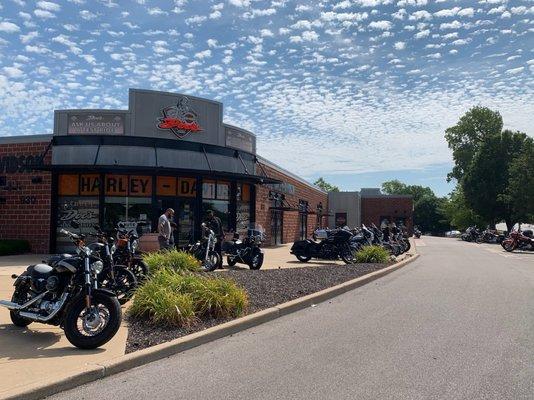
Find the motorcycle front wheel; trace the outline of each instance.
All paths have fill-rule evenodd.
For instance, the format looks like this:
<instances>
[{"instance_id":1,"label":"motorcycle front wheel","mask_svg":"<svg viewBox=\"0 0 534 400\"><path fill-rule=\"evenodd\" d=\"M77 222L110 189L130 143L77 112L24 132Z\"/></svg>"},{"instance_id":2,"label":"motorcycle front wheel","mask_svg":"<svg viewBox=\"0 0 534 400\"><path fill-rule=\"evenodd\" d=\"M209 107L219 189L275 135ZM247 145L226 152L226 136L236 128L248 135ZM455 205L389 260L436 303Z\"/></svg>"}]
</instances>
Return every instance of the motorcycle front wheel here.
<instances>
[{"instance_id":1,"label":"motorcycle front wheel","mask_svg":"<svg viewBox=\"0 0 534 400\"><path fill-rule=\"evenodd\" d=\"M340 256L343 261L347 264L353 264L355 260L355 253L351 247L347 244L347 245L342 247L340 252Z\"/></svg>"},{"instance_id":2,"label":"motorcycle front wheel","mask_svg":"<svg viewBox=\"0 0 534 400\"><path fill-rule=\"evenodd\" d=\"M95 292L92 296L91 312L86 309L85 296L82 294L75 297L69 307L65 317L64 328L65 334L70 343L79 348L84 349L94 349L103 345L113 338L120 326L122 315L121 308L118 299L102 293Z\"/></svg>"},{"instance_id":3,"label":"motorcycle front wheel","mask_svg":"<svg viewBox=\"0 0 534 400\"><path fill-rule=\"evenodd\" d=\"M508 252L512 252L514 251L516 247L513 241L506 241L502 242L502 247Z\"/></svg>"},{"instance_id":4,"label":"motorcycle front wheel","mask_svg":"<svg viewBox=\"0 0 534 400\"><path fill-rule=\"evenodd\" d=\"M203 271L208 272L214 271L218 266L221 260L219 254L215 251L209 251L207 256L206 259L202 260L202 267Z\"/></svg>"},{"instance_id":5,"label":"motorcycle front wheel","mask_svg":"<svg viewBox=\"0 0 534 400\"><path fill-rule=\"evenodd\" d=\"M253 270L258 270L262 267L264 259L264 254L259 251L252 255L252 258L249 264L248 264L250 269Z\"/></svg>"},{"instance_id":6,"label":"motorcycle front wheel","mask_svg":"<svg viewBox=\"0 0 534 400\"><path fill-rule=\"evenodd\" d=\"M138 282L133 272L122 266L115 266L115 280L112 279L110 270L101 281L102 287L109 289L115 293L120 304L124 304L130 300L133 296L134 292L138 285Z\"/></svg>"},{"instance_id":7,"label":"motorcycle front wheel","mask_svg":"<svg viewBox=\"0 0 534 400\"><path fill-rule=\"evenodd\" d=\"M232 267L236 265L237 264L237 260L234 258L227 257L227 262L228 266Z\"/></svg>"}]
</instances>

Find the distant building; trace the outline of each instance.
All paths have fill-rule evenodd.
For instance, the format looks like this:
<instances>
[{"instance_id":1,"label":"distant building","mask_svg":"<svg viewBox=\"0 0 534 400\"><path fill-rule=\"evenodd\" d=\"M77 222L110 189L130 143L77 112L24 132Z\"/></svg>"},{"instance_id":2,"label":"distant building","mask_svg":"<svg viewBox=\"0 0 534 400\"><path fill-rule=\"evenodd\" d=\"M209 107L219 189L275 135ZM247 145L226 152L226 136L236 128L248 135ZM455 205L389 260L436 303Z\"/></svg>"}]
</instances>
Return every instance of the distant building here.
<instances>
[{"instance_id":1,"label":"distant building","mask_svg":"<svg viewBox=\"0 0 534 400\"><path fill-rule=\"evenodd\" d=\"M334 227L347 225L350 227L358 226L362 224L371 225L373 222L377 227L386 222L395 222L398 226L402 225L406 227L409 233L413 233L413 200L411 195L389 195L381 193L380 188L363 188L359 191L349 192L328 192L329 219L329 226Z\"/></svg>"}]
</instances>

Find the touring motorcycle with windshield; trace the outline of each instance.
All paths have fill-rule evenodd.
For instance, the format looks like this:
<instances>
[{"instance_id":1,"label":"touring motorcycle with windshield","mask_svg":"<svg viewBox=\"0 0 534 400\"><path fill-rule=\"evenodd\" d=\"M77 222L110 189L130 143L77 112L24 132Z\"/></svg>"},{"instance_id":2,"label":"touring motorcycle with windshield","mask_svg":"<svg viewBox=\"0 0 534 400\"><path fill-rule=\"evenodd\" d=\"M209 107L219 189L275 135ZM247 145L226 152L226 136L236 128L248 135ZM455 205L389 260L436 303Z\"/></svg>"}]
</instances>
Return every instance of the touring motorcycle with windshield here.
<instances>
[{"instance_id":1,"label":"touring motorcycle with windshield","mask_svg":"<svg viewBox=\"0 0 534 400\"><path fill-rule=\"evenodd\" d=\"M523 250L534 251L534 238L533 231L529 229L521 231L520 225L517 230L514 230L510 233L509 237L502 241L501 245L506 251L511 252L515 250Z\"/></svg>"},{"instance_id":2,"label":"touring motorcycle with windshield","mask_svg":"<svg viewBox=\"0 0 534 400\"><path fill-rule=\"evenodd\" d=\"M327 260L336 260L340 257L345 263L350 264L354 262L354 256L355 252L349 243L353 235L349 230L340 228L332 230L325 230L325 235L319 242L312 239L300 240L293 243L290 253L295 255L298 260L302 262L308 262L311 258L315 258Z\"/></svg>"},{"instance_id":3,"label":"touring motorcycle with windshield","mask_svg":"<svg viewBox=\"0 0 534 400\"><path fill-rule=\"evenodd\" d=\"M263 229L257 226L249 228L245 237L241 241L239 233L235 233L232 241L225 242L223 248L224 251L227 257L227 262L229 266L234 266L238 263L242 263L248 265L251 270L259 270L263 264L264 258L264 252L260 247L265 237Z\"/></svg>"},{"instance_id":4,"label":"touring motorcycle with windshield","mask_svg":"<svg viewBox=\"0 0 534 400\"><path fill-rule=\"evenodd\" d=\"M43 263L29 266L20 276L13 275L15 289L10 301L1 300L0 305L9 309L12 322L19 327L25 327L34 322L44 323L61 327L70 343L77 347L85 349L93 349L101 346L109 341L119 329L122 317L120 304L116 296L112 291L98 287L98 276L104 268L104 263L83 243L83 237L61 228L60 232L70 238L76 246L76 255L59 260L53 266Z\"/></svg>"}]
</instances>

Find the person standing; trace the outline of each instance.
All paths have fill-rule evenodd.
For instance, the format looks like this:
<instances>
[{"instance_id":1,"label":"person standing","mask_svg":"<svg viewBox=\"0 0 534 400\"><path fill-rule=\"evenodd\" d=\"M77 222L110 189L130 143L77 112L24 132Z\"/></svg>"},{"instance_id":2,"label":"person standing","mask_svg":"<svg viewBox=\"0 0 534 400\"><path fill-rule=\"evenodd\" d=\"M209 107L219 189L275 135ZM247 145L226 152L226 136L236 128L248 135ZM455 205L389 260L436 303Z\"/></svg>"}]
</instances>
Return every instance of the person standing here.
<instances>
[{"instance_id":1,"label":"person standing","mask_svg":"<svg viewBox=\"0 0 534 400\"><path fill-rule=\"evenodd\" d=\"M214 232L217 239L214 250L218 253L219 257L219 263L218 268L222 268L222 243L224 239L224 234L222 222L220 218L214 215L214 213L211 209L206 212L206 223L209 228Z\"/></svg>"},{"instance_id":2,"label":"person standing","mask_svg":"<svg viewBox=\"0 0 534 400\"><path fill-rule=\"evenodd\" d=\"M172 231L171 220L174 215L174 211L172 208L168 208L159 218L158 223L158 239L160 250L170 249L171 245Z\"/></svg>"}]
</instances>

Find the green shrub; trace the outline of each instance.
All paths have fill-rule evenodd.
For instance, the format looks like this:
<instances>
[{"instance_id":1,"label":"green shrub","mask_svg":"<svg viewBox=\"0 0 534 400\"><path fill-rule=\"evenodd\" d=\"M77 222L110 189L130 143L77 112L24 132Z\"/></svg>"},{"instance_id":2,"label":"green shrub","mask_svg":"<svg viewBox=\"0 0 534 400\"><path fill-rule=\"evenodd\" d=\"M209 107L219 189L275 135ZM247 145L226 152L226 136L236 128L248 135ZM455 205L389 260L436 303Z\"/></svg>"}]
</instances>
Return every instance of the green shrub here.
<instances>
[{"instance_id":1,"label":"green shrub","mask_svg":"<svg viewBox=\"0 0 534 400\"><path fill-rule=\"evenodd\" d=\"M153 273L162 269L170 269L179 273L194 272L198 272L201 270L199 261L193 256L185 252L172 249L174 250L166 250L149 253L144 255L143 259L148 266L150 271Z\"/></svg>"},{"instance_id":2,"label":"green shrub","mask_svg":"<svg viewBox=\"0 0 534 400\"><path fill-rule=\"evenodd\" d=\"M11 255L21 254L26 253L30 251L30 245L27 240L9 239L0 240L0 256Z\"/></svg>"},{"instance_id":3,"label":"green shrub","mask_svg":"<svg viewBox=\"0 0 534 400\"><path fill-rule=\"evenodd\" d=\"M200 318L209 316L214 318L237 317L243 314L248 305L248 297L245 291L239 287L231 280L192 274L183 274L167 268L158 269L143 285L138 288L129 311L132 316L147 320L151 324L171 326L188 326L194 324Z\"/></svg>"},{"instance_id":4,"label":"green shrub","mask_svg":"<svg viewBox=\"0 0 534 400\"><path fill-rule=\"evenodd\" d=\"M355 257L356 263L387 263L389 259L389 254L387 250L382 247L378 246L365 246L357 252Z\"/></svg>"}]
</instances>

